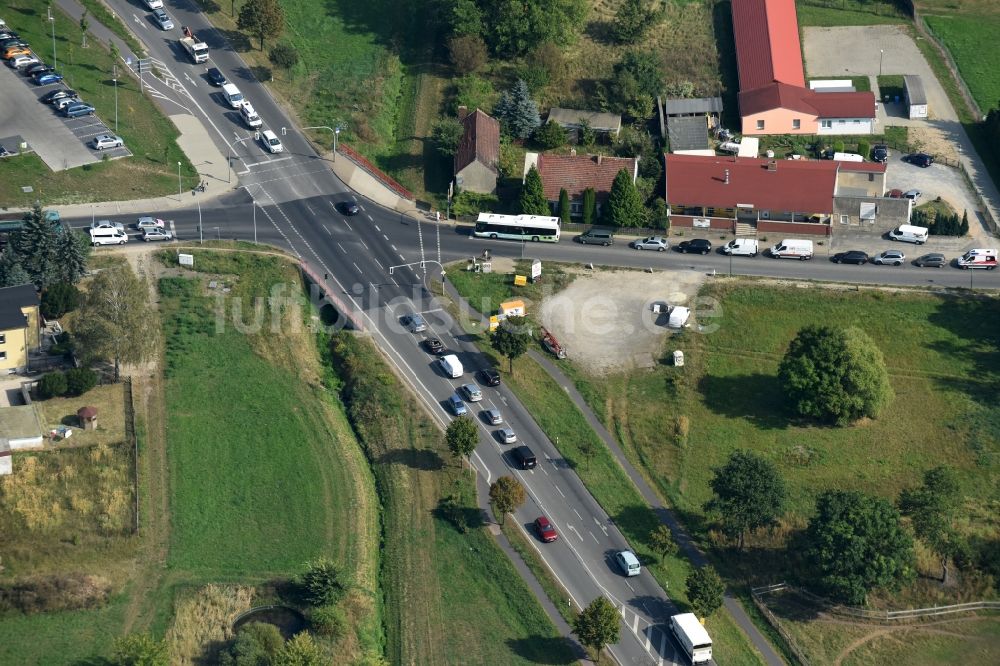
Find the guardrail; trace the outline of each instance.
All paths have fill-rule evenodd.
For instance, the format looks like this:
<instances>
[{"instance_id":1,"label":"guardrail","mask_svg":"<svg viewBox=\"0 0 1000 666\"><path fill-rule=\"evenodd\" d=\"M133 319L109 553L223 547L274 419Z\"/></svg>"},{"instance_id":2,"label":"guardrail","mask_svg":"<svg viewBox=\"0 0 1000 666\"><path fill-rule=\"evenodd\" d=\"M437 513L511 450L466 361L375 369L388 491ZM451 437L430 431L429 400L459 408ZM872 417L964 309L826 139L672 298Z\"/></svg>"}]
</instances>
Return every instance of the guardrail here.
<instances>
[{"instance_id":1,"label":"guardrail","mask_svg":"<svg viewBox=\"0 0 1000 666\"><path fill-rule=\"evenodd\" d=\"M951 605L899 610L877 610L846 606L834 603L809 591L788 585L783 583L768 586L753 588L750 593L756 600L766 594L787 590L791 591L817 604L827 613L852 618L886 622L915 619L964 612L970 612L983 610L1000 611L1000 601L988 600Z\"/></svg>"}]
</instances>

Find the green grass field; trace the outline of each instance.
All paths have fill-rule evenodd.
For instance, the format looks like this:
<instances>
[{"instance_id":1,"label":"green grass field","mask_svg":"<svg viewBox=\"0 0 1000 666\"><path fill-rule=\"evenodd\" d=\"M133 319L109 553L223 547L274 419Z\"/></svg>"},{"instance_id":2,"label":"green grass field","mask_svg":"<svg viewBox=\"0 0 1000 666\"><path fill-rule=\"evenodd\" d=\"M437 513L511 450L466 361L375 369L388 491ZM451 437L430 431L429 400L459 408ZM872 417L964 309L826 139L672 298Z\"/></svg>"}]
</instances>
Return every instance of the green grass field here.
<instances>
[{"instance_id":1,"label":"green grass field","mask_svg":"<svg viewBox=\"0 0 1000 666\"><path fill-rule=\"evenodd\" d=\"M185 187L191 187L199 181L195 170L176 144L177 130L150 100L138 91L138 82L122 73L118 81L119 133L134 156L130 158L104 161L68 170L53 172L34 154L0 160L0 202L7 206L31 205L37 198L50 205L98 201L134 199L162 195L177 191L177 162L181 161ZM89 35L87 49L81 46L82 39L78 24L54 9L58 68L65 77L65 84L79 92L83 100L96 107L98 116L114 131L114 85L111 77L112 61L110 54ZM52 43L48 22L44 20L48 4L39 0L11 0L4 8L4 18L22 37L36 48L41 59L52 64ZM25 195L21 190L21 186L31 185L34 191ZM38 112L52 113L49 109L39 104Z\"/></svg>"},{"instance_id":2,"label":"green grass field","mask_svg":"<svg viewBox=\"0 0 1000 666\"><path fill-rule=\"evenodd\" d=\"M907 19L906 15L890 2L870 2L866 0L839 0L829 4L807 0L800 0L795 3L799 26L809 26L824 27L853 25L857 26L905 23Z\"/></svg>"},{"instance_id":3,"label":"green grass field","mask_svg":"<svg viewBox=\"0 0 1000 666\"><path fill-rule=\"evenodd\" d=\"M984 113L1000 104L1000 51L994 48L984 48L1000 31L1000 13L991 15L966 15L949 13L945 15L925 15L926 22L937 37L946 45L973 97Z\"/></svg>"}]
</instances>

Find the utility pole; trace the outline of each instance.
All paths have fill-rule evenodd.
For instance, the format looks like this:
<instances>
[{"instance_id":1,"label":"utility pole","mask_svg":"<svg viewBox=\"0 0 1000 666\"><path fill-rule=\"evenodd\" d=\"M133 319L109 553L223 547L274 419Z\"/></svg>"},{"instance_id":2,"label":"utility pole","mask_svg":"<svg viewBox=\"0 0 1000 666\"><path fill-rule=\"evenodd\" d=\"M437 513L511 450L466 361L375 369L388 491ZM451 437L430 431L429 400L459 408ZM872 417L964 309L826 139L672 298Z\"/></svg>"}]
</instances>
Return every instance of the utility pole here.
<instances>
[{"instance_id":1,"label":"utility pole","mask_svg":"<svg viewBox=\"0 0 1000 666\"><path fill-rule=\"evenodd\" d=\"M252 202L253 214L253 223L254 243L256 246L257 242L257 234L256 217L256 213L257 205L255 201Z\"/></svg>"},{"instance_id":2,"label":"utility pole","mask_svg":"<svg viewBox=\"0 0 1000 666\"><path fill-rule=\"evenodd\" d=\"M177 162L178 172L178 200L181 201L182 190L181 177L181 164L183 164L179 161Z\"/></svg>"},{"instance_id":3,"label":"utility pole","mask_svg":"<svg viewBox=\"0 0 1000 666\"><path fill-rule=\"evenodd\" d=\"M199 220L198 224L199 238L199 243L203 245L203 232L202 217L200 205L200 198L197 203L198 207L198 212Z\"/></svg>"},{"instance_id":4,"label":"utility pole","mask_svg":"<svg viewBox=\"0 0 1000 666\"><path fill-rule=\"evenodd\" d=\"M116 62L113 66L113 77L115 97L115 131L117 135L119 129L118 114L118 96L117 89L118 67Z\"/></svg>"},{"instance_id":5,"label":"utility pole","mask_svg":"<svg viewBox=\"0 0 1000 666\"><path fill-rule=\"evenodd\" d=\"M55 28L54 17L51 12L51 5L48 8L48 20L51 24L53 47L53 69L57 69L56 41L55 38Z\"/></svg>"}]
</instances>

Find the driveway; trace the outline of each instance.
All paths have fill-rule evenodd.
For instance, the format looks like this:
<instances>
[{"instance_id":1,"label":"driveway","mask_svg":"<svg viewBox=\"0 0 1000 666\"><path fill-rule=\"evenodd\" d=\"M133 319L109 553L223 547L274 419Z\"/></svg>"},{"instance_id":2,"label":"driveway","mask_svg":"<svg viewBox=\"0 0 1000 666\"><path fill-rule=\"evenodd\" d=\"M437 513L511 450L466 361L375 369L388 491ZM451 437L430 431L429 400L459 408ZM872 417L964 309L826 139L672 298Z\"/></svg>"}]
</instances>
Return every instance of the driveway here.
<instances>
[{"instance_id":1,"label":"driveway","mask_svg":"<svg viewBox=\"0 0 1000 666\"><path fill-rule=\"evenodd\" d=\"M812 78L825 78L855 76L877 76L880 70L884 74L915 74L921 77L928 100L930 117L925 124L939 130L944 137L953 143L976 188L986 200L994 219L999 220L1000 194L974 149L939 81L909 35L898 26L851 26L826 28L808 27L804 29L804 54L808 75ZM895 122L895 118L880 111L880 121L888 125L899 124L915 126L913 122ZM979 206L962 203L962 208L967 208L972 213L979 210ZM945 166L938 173L952 171ZM961 174L956 173L955 178L962 180ZM927 171L935 173L934 166ZM946 199L945 192L939 192Z\"/></svg>"}]
</instances>

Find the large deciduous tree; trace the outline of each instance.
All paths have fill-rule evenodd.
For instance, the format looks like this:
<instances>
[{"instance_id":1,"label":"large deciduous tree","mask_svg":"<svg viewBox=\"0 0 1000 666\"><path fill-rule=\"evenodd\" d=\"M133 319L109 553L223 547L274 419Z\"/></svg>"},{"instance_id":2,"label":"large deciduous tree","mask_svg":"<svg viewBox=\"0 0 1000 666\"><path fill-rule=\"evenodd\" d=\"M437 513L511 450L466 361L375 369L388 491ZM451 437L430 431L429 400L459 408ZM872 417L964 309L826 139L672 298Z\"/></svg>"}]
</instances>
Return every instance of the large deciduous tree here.
<instances>
[{"instance_id":1,"label":"large deciduous tree","mask_svg":"<svg viewBox=\"0 0 1000 666\"><path fill-rule=\"evenodd\" d=\"M502 93L494 109L494 115L499 122L503 131L514 138L524 139L530 136L541 124L537 103L533 100L527 83L522 79L518 79L512 88Z\"/></svg>"},{"instance_id":2,"label":"large deciduous tree","mask_svg":"<svg viewBox=\"0 0 1000 666\"><path fill-rule=\"evenodd\" d=\"M667 525L661 524L651 531L649 538L650 545L661 557L661 562L669 556L676 555L679 549L677 544L670 529Z\"/></svg>"},{"instance_id":3,"label":"large deciduous tree","mask_svg":"<svg viewBox=\"0 0 1000 666\"><path fill-rule=\"evenodd\" d=\"M532 165L525 177L519 200L520 211L524 214L529 215L536 215L547 216L551 214L549 204L544 194L543 184L539 173L536 167Z\"/></svg>"},{"instance_id":4,"label":"large deciduous tree","mask_svg":"<svg viewBox=\"0 0 1000 666\"><path fill-rule=\"evenodd\" d=\"M645 225L646 219L646 212L640 195L630 173L623 168L616 175L613 181L608 200L603 211L604 217L607 224L618 227L641 227Z\"/></svg>"},{"instance_id":5,"label":"large deciduous tree","mask_svg":"<svg viewBox=\"0 0 1000 666\"><path fill-rule=\"evenodd\" d=\"M947 584L949 572L948 561L962 550L964 544L961 537L954 526L961 500L960 489L955 473L951 469L941 466L925 471L922 486L904 489L899 497L899 506L903 514L909 517L916 536L940 557L942 573L941 579L943 584Z\"/></svg>"},{"instance_id":6,"label":"large deciduous tree","mask_svg":"<svg viewBox=\"0 0 1000 666\"><path fill-rule=\"evenodd\" d=\"M248 32L259 40L259 50L263 50L265 37L278 35L283 31L285 18L283 9L277 0L250 0L241 7L236 25L241 29Z\"/></svg>"},{"instance_id":7,"label":"large deciduous tree","mask_svg":"<svg viewBox=\"0 0 1000 666\"><path fill-rule=\"evenodd\" d=\"M504 57L521 56L537 45L546 42L564 45L571 43L582 28L588 8L587 0L479 0L485 29L483 34L496 54Z\"/></svg>"},{"instance_id":8,"label":"large deciduous tree","mask_svg":"<svg viewBox=\"0 0 1000 666\"><path fill-rule=\"evenodd\" d=\"M527 351L531 338L531 334L524 317L508 317L501 322L491 337L491 344L497 352L508 358L509 366L509 372L513 375L513 362Z\"/></svg>"},{"instance_id":9,"label":"large deciduous tree","mask_svg":"<svg viewBox=\"0 0 1000 666\"><path fill-rule=\"evenodd\" d=\"M505 522L506 514L511 513L523 504L526 498L526 492L521 483L514 477L505 475L500 477L490 486L489 495L492 504L501 524Z\"/></svg>"},{"instance_id":10,"label":"large deciduous tree","mask_svg":"<svg viewBox=\"0 0 1000 666\"><path fill-rule=\"evenodd\" d=\"M452 420L445 432L446 443L451 453L457 458L464 458L471 454L478 444L479 438L478 428L473 420L465 415Z\"/></svg>"},{"instance_id":11,"label":"large deciduous tree","mask_svg":"<svg viewBox=\"0 0 1000 666\"><path fill-rule=\"evenodd\" d=\"M705 565L691 572L686 579L687 596L694 612L700 617L704 618L710 616L722 605L725 586L717 571L710 565Z\"/></svg>"},{"instance_id":12,"label":"large deciduous tree","mask_svg":"<svg viewBox=\"0 0 1000 666\"><path fill-rule=\"evenodd\" d=\"M608 99L617 109L636 119L645 119L651 116L656 96L662 92L663 84L660 61L655 53L631 50L626 52L619 63L615 65L612 77L607 86Z\"/></svg>"},{"instance_id":13,"label":"large deciduous tree","mask_svg":"<svg viewBox=\"0 0 1000 666\"><path fill-rule=\"evenodd\" d=\"M454 156L460 146L464 131L464 125L456 118L448 116L438 119L434 124L432 132L433 139L436 150L442 155L446 157L450 157Z\"/></svg>"},{"instance_id":14,"label":"large deciduous tree","mask_svg":"<svg viewBox=\"0 0 1000 666\"><path fill-rule=\"evenodd\" d=\"M231 646L220 654L219 659L220 666L257 666L263 664L271 664L284 645L284 640L276 625L260 622L252 622L240 628Z\"/></svg>"},{"instance_id":15,"label":"large deciduous tree","mask_svg":"<svg viewBox=\"0 0 1000 666\"><path fill-rule=\"evenodd\" d=\"M581 643L594 652L599 664L600 654L605 645L614 644L620 640L620 628L621 616L613 604L605 596L598 596L573 620L573 631L579 639Z\"/></svg>"},{"instance_id":16,"label":"large deciduous tree","mask_svg":"<svg viewBox=\"0 0 1000 666\"><path fill-rule=\"evenodd\" d=\"M486 63L488 56L485 42L477 35L458 35L448 40L448 46L450 59L457 72L462 75L470 74L478 70Z\"/></svg>"},{"instance_id":17,"label":"large deciduous tree","mask_svg":"<svg viewBox=\"0 0 1000 666\"><path fill-rule=\"evenodd\" d=\"M737 539L738 549L743 550L746 532L773 525L782 513L786 494L784 482L777 469L771 462L750 452L741 450L733 452L724 466L714 469L714 475L709 484L716 496L705 505L706 510L718 513L723 530L728 537Z\"/></svg>"},{"instance_id":18,"label":"large deciduous tree","mask_svg":"<svg viewBox=\"0 0 1000 666\"><path fill-rule=\"evenodd\" d=\"M780 381L792 408L797 414L817 419L824 422L843 425L863 417L876 418L892 399L893 394L882 353L871 339L859 329L824 326L806 326L791 342L779 369Z\"/></svg>"},{"instance_id":19,"label":"large deciduous tree","mask_svg":"<svg viewBox=\"0 0 1000 666\"><path fill-rule=\"evenodd\" d=\"M138 277L126 263L103 270L95 276L88 287L85 303L76 321L75 334L81 348L91 357L113 361L115 382L119 379L121 365L125 363L139 363L152 357L156 350L157 330L154 317L150 314L148 302L149 293L146 281Z\"/></svg>"},{"instance_id":20,"label":"large deciduous tree","mask_svg":"<svg viewBox=\"0 0 1000 666\"><path fill-rule=\"evenodd\" d=\"M863 604L870 590L881 587L894 587L912 574L914 558L912 537L903 527L899 511L887 501L855 491L830 490L822 493L816 501L816 513L809 522L806 532L806 558L821 589L838 600L854 604Z\"/></svg>"}]
</instances>

